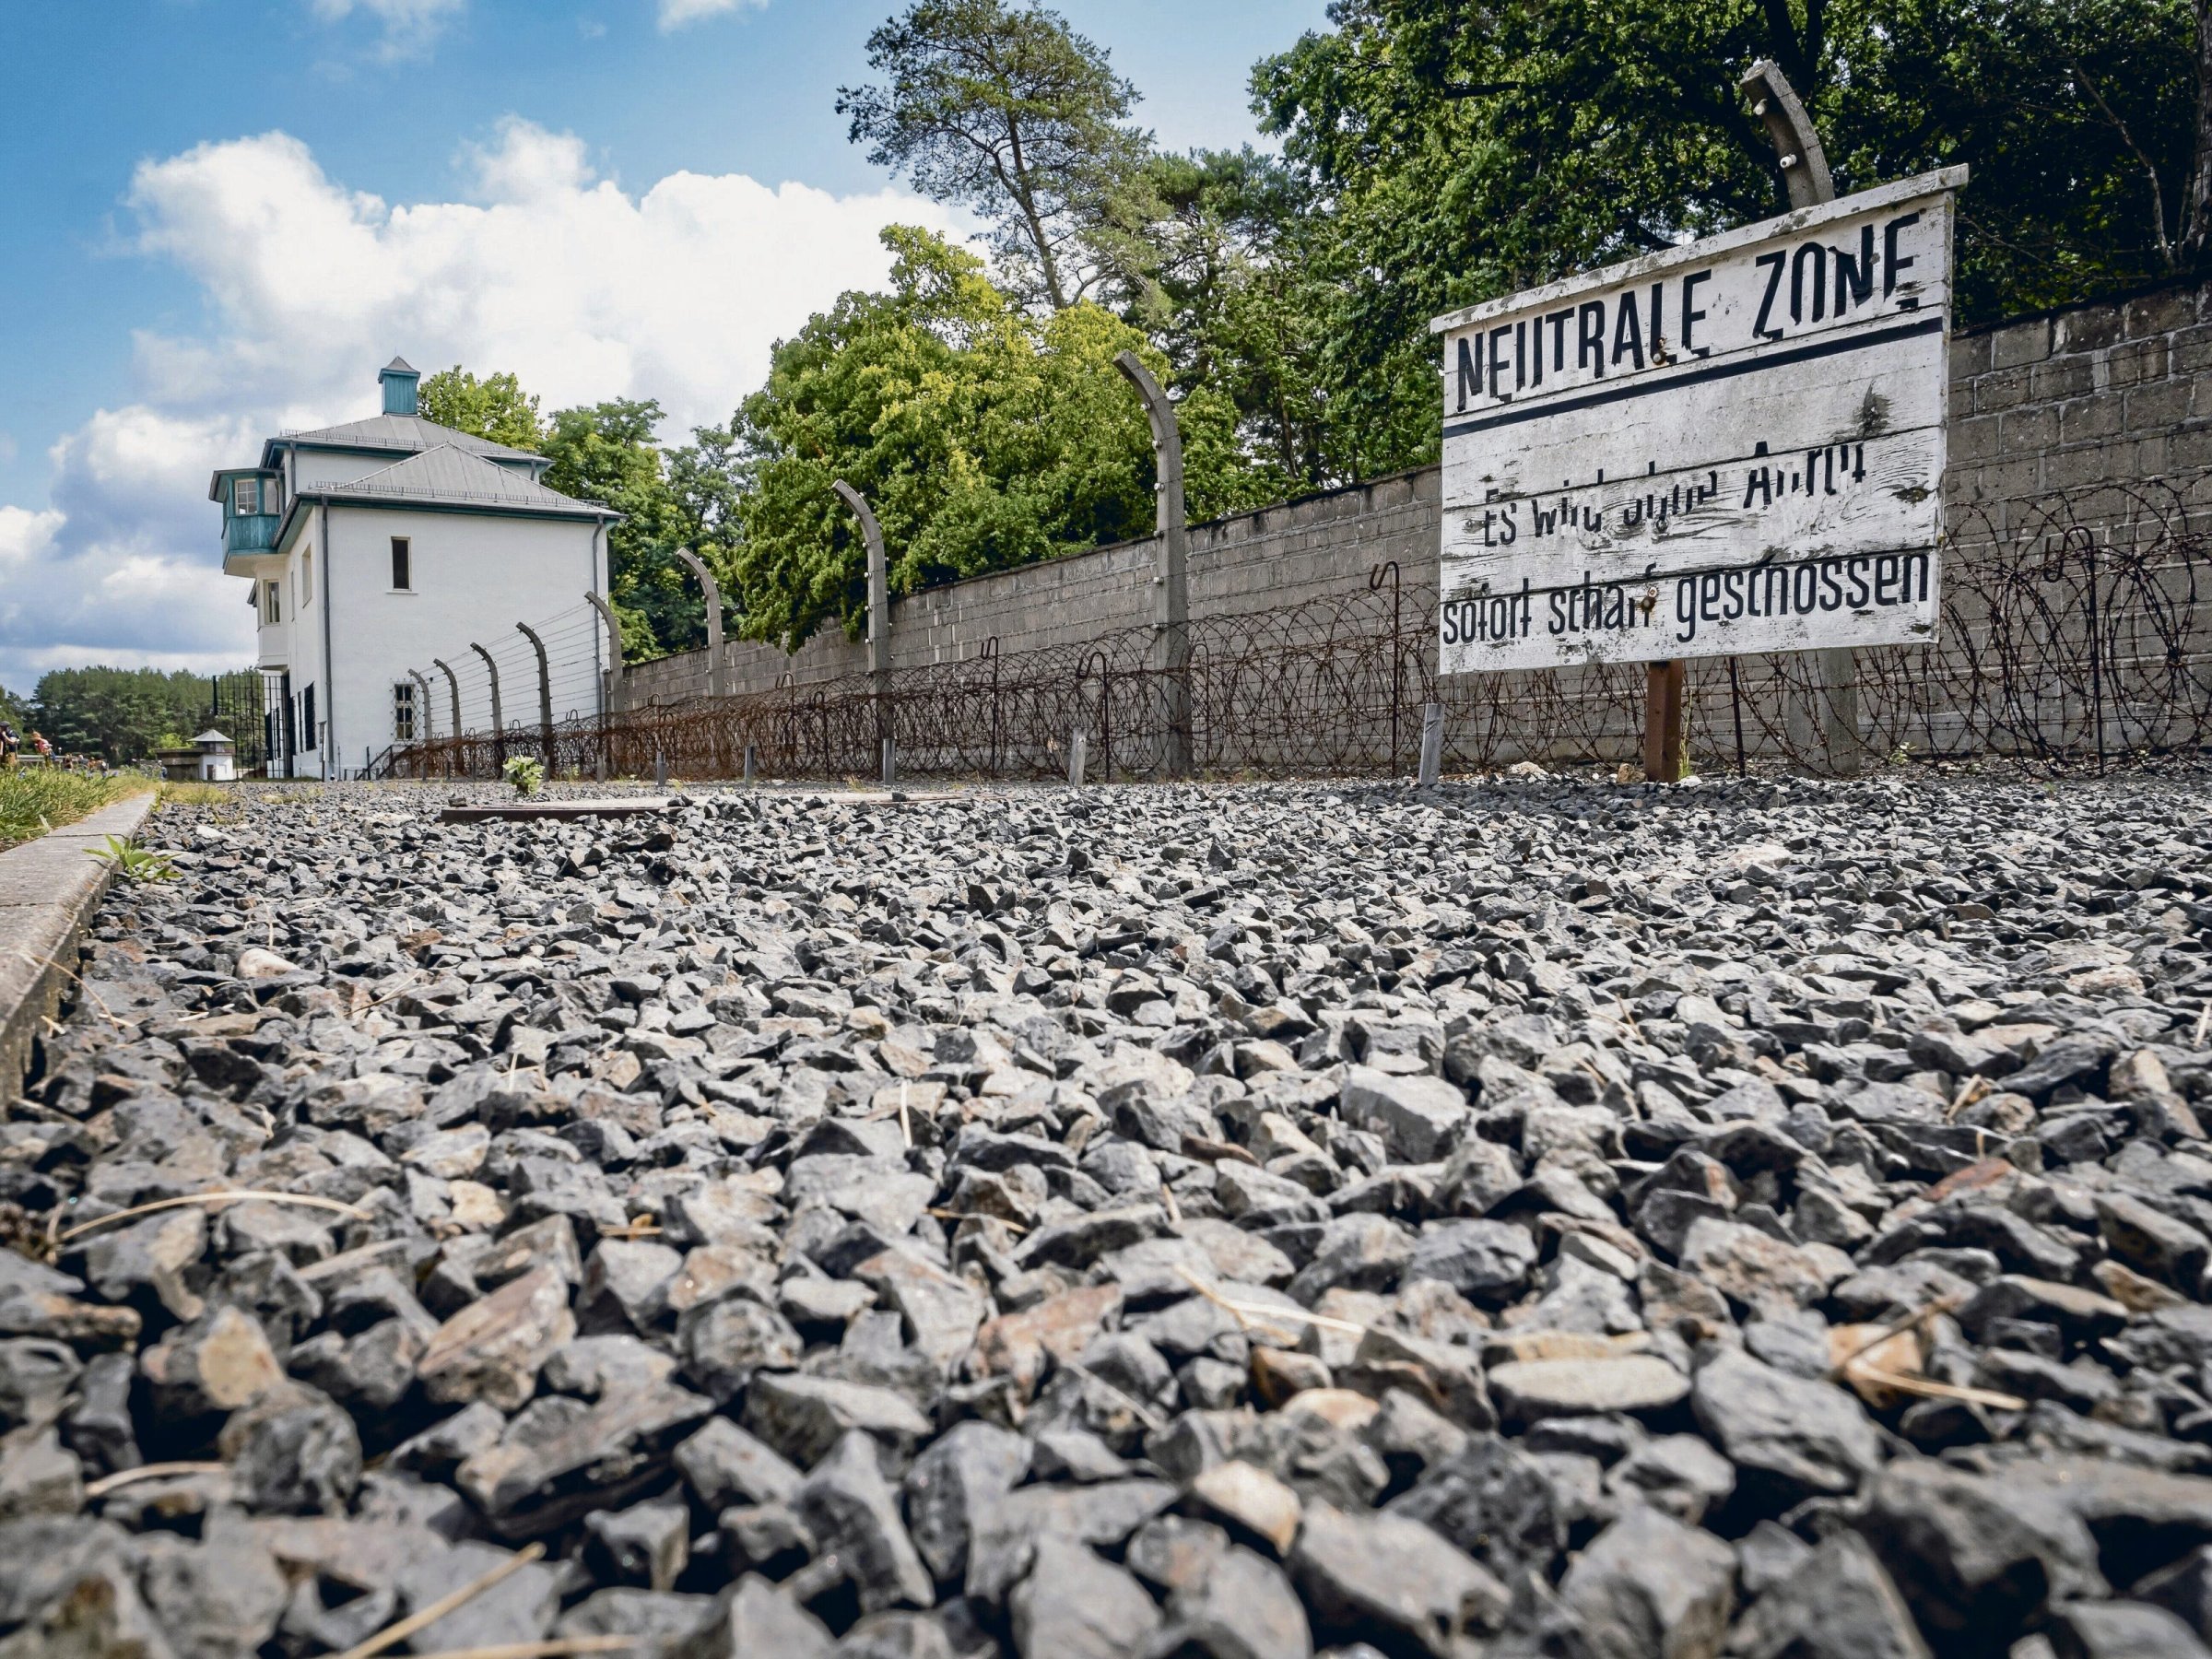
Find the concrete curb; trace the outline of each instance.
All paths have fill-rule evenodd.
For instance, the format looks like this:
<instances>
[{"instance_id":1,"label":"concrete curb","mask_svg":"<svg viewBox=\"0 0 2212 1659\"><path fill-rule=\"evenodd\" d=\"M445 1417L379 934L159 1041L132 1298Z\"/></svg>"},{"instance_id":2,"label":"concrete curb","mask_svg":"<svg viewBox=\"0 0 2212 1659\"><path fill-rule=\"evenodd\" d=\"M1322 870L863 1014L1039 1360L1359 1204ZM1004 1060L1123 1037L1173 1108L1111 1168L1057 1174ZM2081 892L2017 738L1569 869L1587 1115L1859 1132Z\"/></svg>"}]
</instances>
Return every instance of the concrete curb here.
<instances>
[{"instance_id":1,"label":"concrete curb","mask_svg":"<svg viewBox=\"0 0 2212 1659\"><path fill-rule=\"evenodd\" d=\"M36 840L0 853L0 1100L13 1100L20 1090L41 1025L56 1014L75 969L74 949L112 878L110 866L87 855L112 835L127 838L135 833L153 810L159 793L149 789Z\"/></svg>"}]
</instances>

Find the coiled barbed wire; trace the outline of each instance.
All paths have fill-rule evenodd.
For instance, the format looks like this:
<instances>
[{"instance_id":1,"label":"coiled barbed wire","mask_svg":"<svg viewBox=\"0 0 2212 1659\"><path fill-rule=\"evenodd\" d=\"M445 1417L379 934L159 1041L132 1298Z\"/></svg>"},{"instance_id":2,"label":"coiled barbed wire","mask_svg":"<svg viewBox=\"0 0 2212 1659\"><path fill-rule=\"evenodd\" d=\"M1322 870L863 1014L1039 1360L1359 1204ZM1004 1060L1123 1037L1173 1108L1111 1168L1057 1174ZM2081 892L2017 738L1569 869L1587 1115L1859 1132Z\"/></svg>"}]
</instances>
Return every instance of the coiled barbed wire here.
<instances>
[{"instance_id":1,"label":"coiled barbed wire","mask_svg":"<svg viewBox=\"0 0 2212 1659\"><path fill-rule=\"evenodd\" d=\"M2196 527L2207 510L2171 482L2102 485L2035 502L1966 509L1947 535L1938 633L1933 643L1855 651L1856 754L1833 754L1812 658L1798 653L1691 659L1688 674L1689 741L1700 765L1722 770L1757 760L1824 771L1884 757L2007 756L2037 767L2202 748L2212 742L2212 540ZM1491 771L1524 759L1547 765L1633 762L1640 751L1646 672L1641 662L1440 677L1436 667L1437 597L1382 566L1359 587L1276 608L1191 618L1187 671L1194 770L1203 777L1388 776L1410 769L1424 703L1443 705L1446 771ZM887 697L865 672L717 699L700 696L599 717L557 719L547 765L555 776L740 777L749 748L759 776L830 781L877 776L881 734L892 736L900 777L1038 780L1065 776L1073 734L1085 734L1091 781L1144 780L1165 775L1170 671L1156 665L1152 628L1116 628L1082 642L1000 654L994 640L963 661L894 669ZM500 756L545 747L522 698L510 693L502 738L487 732L394 747L390 770L404 776L493 777Z\"/></svg>"}]
</instances>

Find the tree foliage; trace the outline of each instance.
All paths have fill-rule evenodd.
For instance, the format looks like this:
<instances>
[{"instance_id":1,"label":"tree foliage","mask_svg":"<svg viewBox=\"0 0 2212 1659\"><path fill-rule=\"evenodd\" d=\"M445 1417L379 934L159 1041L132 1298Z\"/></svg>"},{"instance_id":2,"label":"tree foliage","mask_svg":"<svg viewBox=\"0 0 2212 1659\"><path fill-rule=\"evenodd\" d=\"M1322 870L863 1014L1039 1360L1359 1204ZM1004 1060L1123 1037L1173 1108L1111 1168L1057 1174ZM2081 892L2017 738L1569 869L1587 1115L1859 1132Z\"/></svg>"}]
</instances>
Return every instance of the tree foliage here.
<instances>
[{"instance_id":1,"label":"tree foliage","mask_svg":"<svg viewBox=\"0 0 2212 1659\"><path fill-rule=\"evenodd\" d=\"M187 672L96 666L47 671L35 686L27 724L18 727L27 738L31 728L43 733L57 753L98 754L113 765L144 759L161 747L181 746L203 728L208 720L209 688L207 678Z\"/></svg>"},{"instance_id":2,"label":"tree foliage","mask_svg":"<svg viewBox=\"0 0 2212 1659\"><path fill-rule=\"evenodd\" d=\"M665 416L656 400L618 399L557 412L551 417L541 449L550 461L542 477L547 487L577 499L603 503L624 516L608 529L610 597L623 628L625 656L637 661L704 642L703 608L697 587L672 555L686 535L654 432Z\"/></svg>"},{"instance_id":3,"label":"tree foliage","mask_svg":"<svg viewBox=\"0 0 2212 1659\"><path fill-rule=\"evenodd\" d=\"M1437 441L1427 319L1444 311L1778 212L1785 204L1771 147L1737 87L1741 74L1761 55L1780 64L1814 115L1841 192L1960 161L1972 171L1961 206L1958 276L1961 315L1969 322L2073 300L2202 268L2206 246L2203 7L2184 0L1333 0L1331 23L1255 69L1255 103L1311 206L1300 241L1307 297L1326 341L1314 394L1350 428L1377 436L1376 463L1400 466L1432 458Z\"/></svg>"},{"instance_id":4,"label":"tree foliage","mask_svg":"<svg viewBox=\"0 0 2212 1659\"><path fill-rule=\"evenodd\" d=\"M971 208L984 218L1006 280L1018 295L1062 310L1085 296L1098 274L1088 236L1122 177L1143 162L1150 139L1126 123L1137 95L1130 83L1112 72L1105 53L1049 10L996 0L920 0L872 32L867 61L883 83L839 89L837 112L851 118L851 140L869 144L871 162L903 173L926 196Z\"/></svg>"},{"instance_id":5,"label":"tree foliage","mask_svg":"<svg viewBox=\"0 0 2212 1659\"><path fill-rule=\"evenodd\" d=\"M1147 535L1153 523L1151 445L1143 408L1112 364L1118 352L1135 349L1158 374L1169 367L1138 329L1088 301L1039 314L991 281L979 257L924 230L895 227L883 234L896 256L888 294L849 293L775 351L768 384L743 404L735 423L748 478L735 571L746 597L746 633L794 645L825 621L841 621L856 636L865 617L865 547L830 486L841 477L866 496L885 532L894 593L1030 562L1060 550ZM1230 511L1251 499L1231 443L1227 406L1209 395L1184 406L1187 489L1194 512Z\"/></svg>"},{"instance_id":6,"label":"tree foliage","mask_svg":"<svg viewBox=\"0 0 2212 1659\"><path fill-rule=\"evenodd\" d=\"M524 392L512 372L492 372L480 380L473 373L457 365L426 377L418 386L418 407L424 418L515 449L536 452L544 448L545 429L538 412L538 398Z\"/></svg>"}]
</instances>

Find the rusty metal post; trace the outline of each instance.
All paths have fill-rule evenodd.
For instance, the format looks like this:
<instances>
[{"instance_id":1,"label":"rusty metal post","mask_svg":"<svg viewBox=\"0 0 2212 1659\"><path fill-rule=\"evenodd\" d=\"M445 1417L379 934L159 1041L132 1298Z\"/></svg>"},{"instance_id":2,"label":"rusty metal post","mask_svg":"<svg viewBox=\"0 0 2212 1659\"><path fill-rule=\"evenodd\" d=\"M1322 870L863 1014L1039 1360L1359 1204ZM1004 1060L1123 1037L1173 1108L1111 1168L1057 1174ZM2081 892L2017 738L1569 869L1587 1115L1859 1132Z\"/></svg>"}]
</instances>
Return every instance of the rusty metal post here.
<instances>
[{"instance_id":1,"label":"rusty metal post","mask_svg":"<svg viewBox=\"0 0 2212 1659\"><path fill-rule=\"evenodd\" d=\"M1187 582L1187 531L1182 450L1174 406L1160 385L1133 351L1124 350L1114 359L1115 366L1141 394L1152 433L1156 462L1156 534L1160 547L1155 577L1155 633L1150 666L1160 678L1166 700L1166 772L1177 780L1191 776L1194 751Z\"/></svg>"},{"instance_id":2,"label":"rusty metal post","mask_svg":"<svg viewBox=\"0 0 2212 1659\"><path fill-rule=\"evenodd\" d=\"M1820 138L1803 103L1778 65L1762 57L1747 69L1741 83L1775 148L1792 209L1805 208L1834 200L1835 191ZM1784 722L1805 759L1817 751L1835 775L1853 775L1862 769L1864 758L1859 732L1859 702L1854 651L1848 646L1812 651L1810 683L1804 695L1802 710L1792 710Z\"/></svg>"},{"instance_id":3,"label":"rusty metal post","mask_svg":"<svg viewBox=\"0 0 2212 1659\"><path fill-rule=\"evenodd\" d=\"M1648 781L1678 783L1687 774L1685 734L1684 662L1677 659L1653 663L1647 665L1646 717L1643 749L1643 771Z\"/></svg>"},{"instance_id":4,"label":"rusty metal post","mask_svg":"<svg viewBox=\"0 0 2212 1659\"><path fill-rule=\"evenodd\" d=\"M535 650L537 666L539 714L542 756L548 778L555 774L555 744L547 652L542 639L530 626L517 622L516 627L529 641Z\"/></svg>"},{"instance_id":5,"label":"rusty metal post","mask_svg":"<svg viewBox=\"0 0 2212 1659\"><path fill-rule=\"evenodd\" d=\"M505 761L505 740L498 667L488 651L480 643L471 642L470 647L485 664L488 678L495 771L503 771Z\"/></svg>"},{"instance_id":6,"label":"rusty metal post","mask_svg":"<svg viewBox=\"0 0 2212 1659\"><path fill-rule=\"evenodd\" d=\"M867 588L867 630L870 671L876 704L877 750L892 738L891 704L891 649L887 554L880 526L863 494L841 478L831 488L859 521L866 553Z\"/></svg>"},{"instance_id":7,"label":"rusty metal post","mask_svg":"<svg viewBox=\"0 0 2212 1659\"><path fill-rule=\"evenodd\" d=\"M688 548L677 547L674 556L690 570L700 584L704 595L710 695L718 699L727 695L727 668L725 664L721 594L717 581L703 561Z\"/></svg>"}]
</instances>

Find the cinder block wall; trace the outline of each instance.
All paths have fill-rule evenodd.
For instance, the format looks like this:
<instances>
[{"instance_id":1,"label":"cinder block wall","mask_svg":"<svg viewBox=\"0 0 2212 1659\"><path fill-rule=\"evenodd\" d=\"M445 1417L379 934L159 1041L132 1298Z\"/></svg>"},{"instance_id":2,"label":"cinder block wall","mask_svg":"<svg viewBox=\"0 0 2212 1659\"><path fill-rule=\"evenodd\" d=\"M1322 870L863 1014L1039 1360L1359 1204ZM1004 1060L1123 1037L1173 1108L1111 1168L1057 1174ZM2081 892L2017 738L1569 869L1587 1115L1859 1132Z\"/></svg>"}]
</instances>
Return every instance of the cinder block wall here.
<instances>
[{"instance_id":1,"label":"cinder block wall","mask_svg":"<svg viewBox=\"0 0 2212 1659\"><path fill-rule=\"evenodd\" d=\"M1983 518L1999 535L2018 535L2057 496L2078 498L2103 486L2154 485L2154 500L2171 488L2194 506L2194 487L2212 465L2212 288L2175 287L2101 304L2036 315L1964 335L1953 343L1948 502L1955 529Z\"/></svg>"},{"instance_id":2,"label":"cinder block wall","mask_svg":"<svg viewBox=\"0 0 2212 1659\"><path fill-rule=\"evenodd\" d=\"M2077 516L2116 536L2147 523L2169 498L2194 512L2212 465L2212 288L2177 287L1961 333L1952 343L1950 459L1947 499L1950 525L1967 535L2009 540L2031 529L2061 497ZM1365 585L1371 568L1395 559L1408 602L1434 594L1440 539L1440 473L1434 466L1346 488L1192 528L1188 568L1193 617L1249 613ZM1150 620L1155 543L1149 537L943 586L893 602L893 665L917 665L973 658L994 638L1001 654L1079 643ZM800 685L866 671L866 645L819 635L791 655L748 641L728 646L733 691L770 690L788 673ZM703 694L709 683L704 652L693 651L631 668L624 692L629 707Z\"/></svg>"}]
</instances>

